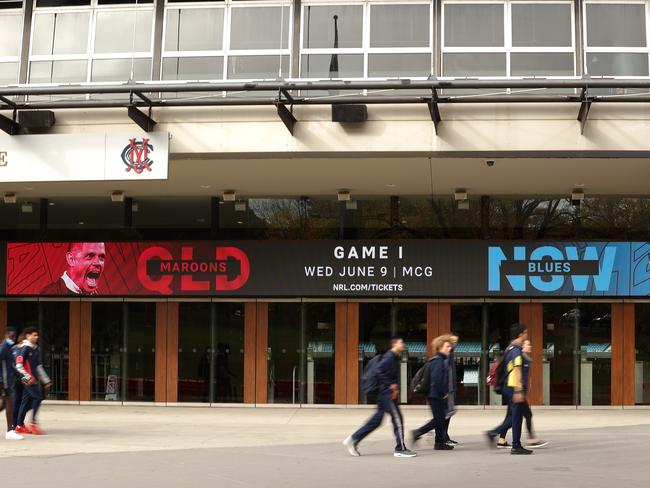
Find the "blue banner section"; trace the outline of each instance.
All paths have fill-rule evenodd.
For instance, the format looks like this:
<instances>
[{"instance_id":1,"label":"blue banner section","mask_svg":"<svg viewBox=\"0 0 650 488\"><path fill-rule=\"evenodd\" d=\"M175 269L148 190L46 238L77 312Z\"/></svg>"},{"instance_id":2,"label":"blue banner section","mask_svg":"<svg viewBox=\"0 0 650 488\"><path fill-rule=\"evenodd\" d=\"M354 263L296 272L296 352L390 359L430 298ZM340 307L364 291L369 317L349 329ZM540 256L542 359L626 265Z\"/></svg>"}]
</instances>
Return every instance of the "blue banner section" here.
<instances>
[{"instance_id":1,"label":"blue banner section","mask_svg":"<svg viewBox=\"0 0 650 488\"><path fill-rule=\"evenodd\" d=\"M606 296L639 297L650 295L650 242L556 242L554 243L500 243L496 245L488 245L488 281L487 292L491 295L553 296Z\"/></svg>"}]
</instances>

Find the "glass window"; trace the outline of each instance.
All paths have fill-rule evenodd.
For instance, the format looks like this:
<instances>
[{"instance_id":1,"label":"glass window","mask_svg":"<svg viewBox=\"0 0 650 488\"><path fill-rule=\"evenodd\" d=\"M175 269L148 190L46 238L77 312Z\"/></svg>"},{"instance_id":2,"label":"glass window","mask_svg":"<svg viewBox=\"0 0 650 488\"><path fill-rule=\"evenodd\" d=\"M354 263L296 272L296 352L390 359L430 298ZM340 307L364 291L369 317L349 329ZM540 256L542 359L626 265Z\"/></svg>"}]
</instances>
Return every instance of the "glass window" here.
<instances>
[{"instance_id":1,"label":"glass window","mask_svg":"<svg viewBox=\"0 0 650 488\"><path fill-rule=\"evenodd\" d=\"M168 9L167 13L165 37L165 51L198 51L221 50L223 46L224 9L218 8L201 8L189 9Z\"/></svg>"},{"instance_id":2,"label":"glass window","mask_svg":"<svg viewBox=\"0 0 650 488\"><path fill-rule=\"evenodd\" d=\"M487 352L484 363L485 365L480 374L482 378L486 378L488 364L492 364L494 360L500 357L511 342L510 329L512 324L519 322L519 303L486 303L488 320L487 343L483 350ZM491 388L487 393L486 404L491 405L502 405L502 396L495 394Z\"/></svg>"},{"instance_id":3,"label":"glass window","mask_svg":"<svg viewBox=\"0 0 650 488\"><path fill-rule=\"evenodd\" d=\"M124 370L126 374L126 390L125 401L154 401L155 379L155 339L156 317L156 303L126 303L127 315L125 337L126 335L126 353L124 358L125 364Z\"/></svg>"},{"instance_id":4,"label":"glass window","mask_svg":"<svg viewBox=\"0 0 650 488\"><path fill-rule=\"evenodd\" d=\"M378 354L382 354L390 349L390 340L394 331L394 327L392 317L392 303L361 303L359 306L359 403L362 404L366 403L371 404L375 402L375 395L366 395L362 388L361 376L366 365L372 358Z\"/></svg>"},{"instance_id":5,"label":"glass window","mask_svg":"<svg viewBox=\"0 0 650 488\"><path fill-rule=\"evenodd\" d=\"M635 320L636 324L635 333L635 349L636 353L635 362L635 404L640 405L646 405L650 404L650 304L635 304Z\"/></svg>"},{"instance_id":6,"label":"glass window","mask_svg":"<svg viewBox=\"0 0 650 488\"><path fill-rule=\"evenodd\" d=\"M30 83L76 83L85 82L87 78L87 61L83 60L70 60L68 61L32 61L30 64L30 75L29 77Z\"/></svg>"},{"instance_id":7,"label":"glass window","mask_svg":"<svg viewBox=\"0 0 650 488\"><path fill-rule=\"evenodd\" d=\"M124 304L120 302L96 302L92 304L91 339L92 385L92 399L104 401L121 401L125 398L124 381Z\"/></svg>"},{"instance_id":8,"label":"glass window","mask_svg":"<svg viewBox=\"0 0 650 488\"><path fill-rule=\"evenodd\" d=\"M483 321L483 304L451 304L451 330L459 334L459 341L455 348L454 356L456 365L457 380L456 405L483 405L483 379L486 375L481 373L485 367L481 368L482 363Z\"/></svg>"},{"instance_id":9,"label":"glass window","mask_svg":"<svg viewBox=\"0 0 650 488\"><path fill-rule=\"evenodd\" d=\"M39 348L41 349L41 361L52 382L51 388L45 391L47 399L65 400L68 398L68 382L69 360L68 352L69 332L69 302L40 302Z\"/></svg>"},{"instance_id":10,"label":"glass window","mask_svg":"<svg viewBox=\"0 0 650 488\"><path fill-rule=\"evenodd\" d=\"M288 44L290 20L290 9L286 7L240 7L231 9L231 22L230 49L236 50L243 49L288 49Z\"/></svg>"},{"instance_id":11,"label":"glass window","mask_svg":"<svg viewBox=\"0 0 650 488\"><path fill-rule=\"evenodd\" d=\"M511 76L531 77L536 76L556 76L560 77L573 76L575 71L574 64L574 57L573 53L511 53Z\"/></svg>"},{"instance_id":12,"label":"glass window","mask_svg":"<svg viewBox=\"0 0 650 488\"><path fill-rule=\"evenodd\" d=\"M162 64L162 76L163 80L218 80L223 78L223 57L173 57L169 58L164 58Z\"/></svg>"},{"instance_id":13,"label":"glass window","mask_svg":"<svg viewBox=\"0 0 650 488\"><path fill-rule=\"evenodd\" d=\"M228 61L228 79L276 79L279 77L285 77L289 75L289 56L251 55L253 56L229 56Z\"/></svg>"},{"instance_id":14,"label":"glass window","mask_svg":"<svg viewBox=\"0 0 650 488\"><path fill-rule=\"evenodd\" d=\"M587 43L589 47L647 47L646 34L646 24L645 5L641 3L629 4L616 2L608 4L592 3L587 4L586 9Z\"/></svg>"},{"instance_id":15,"label":"glass window","mask_svg":"<svg viewBox=\"0 0 650 488\"><path fill-rule=\"evenodd\" d=\"M17 83L19 74L18 72L19 64L18 62L0 62L0 85L8 85Z\"/></svg>"},{"instance_id":16,"label":"glass window","mask_svg":"<svg viewBox=\"0 0 650 488\"><path fill-rule=\"evenodd\" d=\"M450 77L483 77L506 76L506 53L445 53L443 56L443 76Z\"/></svg>"},{"instance_id":17,"label":"glass window","mask_svg":"<svg viewBox=\"0 0 650 488\"><path fill-rule=\"evenodd\" d=\"M136 9L127 11L98 11L96 19L94 53L118 53L147 52L151 51L152 34L153 12L149 10Z\"/></svg>"},{"instance_id":18,"label":"glass window","mask_svg":"<svg viewBox=\"0 0 650 488\"><path fill-rule=\"evenodd\" d=\"M221 303L194 302L179 304L179 312L178 401L183 402L200 402L223 403L242 402L243 398L244 338L244 305L237 303Z\"/></svg>"},{"instance_id":19,"label":"glass window","mask_svg":"<svg viewBox=\"0 0 650 488\"><path fill-rule=\"evenodd\" d=\"M402 403L417 404L424 404L426 399L421 395L413 394L409 387L412 378L428 359L427 352L427 305L423 303L399 303L393 305L393 316L396 322L394 327L396 335L401 335L404 339L406 347L405 356L401 364L402 382L400 394Z\"/></svg>"},{"instance_id":20,"label":"glass window","mask_svg":"<svg viewBox=\"0 0 650 488\"><path fill-rule=\"evenodd\" d=\"M431 54L410 54L402 53L400 54L369 54L368 59L368 76L388 78L395 77L428 77L431 73Z\"/></svg>"},{"instance_id":21,"label":"glass window","mask_svg":"<svg viewBox=\"0 0 650 488\"><path fill-rule=\"evenodd\" d=\"M543 304L543 337L544 345L543 358L543 405L576 405L578 397L579 371L579 357L576 353L579 316L579 310L576 303L563 303L559 304Z\"/></svg>"},{"instance_id":22,"label":"glass window","mask_svg":"<svg viewBox=\"0 0 650 488\"><path fill-rule=\"evenodd\" d=\"M303 48L362 48L363 7L359 5L329 5L327 6L305 6L304 11L304 21Z\"/></svg>"},{"instance_id":23,"label":"glass window","mask_svg":"<svg viewBox=\"0 0 650 488\"><path fill-rule=\"evenodd\" d=\"M572 47L572 6L568 4L560 4L518 3L512 5L512 45L519 47L549 47L553 46L564 47Z\"/></svg>"},{"instance_id":24,"label":"glass window","mask_svg":"<svg viewBox=\"0 0 650 488\"><path fill-rule=\"evenodd\" d=\"M504 46L504 4L466 4L445 4L444 9L444 47L497 47Z\"/></svg>"},{"instance_id":25,"label":"glass window","mask_svg":"<svg viewBox=\"0 0 650 488\"><path fill-rule=\"evenodd\" d=\"M90 12L60 12L58 13L35 14L34 19L31 55L63 55L84 54L88 53L88 41Z\"/></svg>"},{"instance_id":26,"label":"glass window","mask_svg":"<svg viewBox=\"0 0 650 488\"><path fill-rule=\"evenodd\" d=\"M300 343L300 334L296 332L301 329L301 303L268 303L268 403L283 403L300 404L300 368L301 364Z\"/></svg>"},{"instance_id":27,"label":"glass window","mask_svg":"<svg viewBox=\"0 0 650 488\"><path fill-rule=\"evenodd\" d=\"M2 57L19 56L21 47L23 20L23 17L21 13L13 13L9 14L3 13L0 16L0 58Z\"/></svg>"},{"instance_id":28,"label":"glass window","mask_svg":"<svg viewBox=\"0 0 650 488\"><path fill-rule=\"evenodd\" d=\"M586 52L587 66L587 71L592 76L648 76L649 71L648 60L648 54L644 53L618 53L596 52Z\"/></svg>"},{"instance_id":29,"label":"glass window","mask_svg":"<svg viewBox=\"0 0 650 488\"><path fill-rule=\"evenodd\" d=\"M597 405L611 405L611 305L607 303L580 303L579 308L579 334L580 342L579 353L580 405L586 406Z\"/></svg>"},{"instance_id":30,"label":"glass window","mask_svg":"<svg viewBox=\"0 0 650 488\"><path fill-rule=\"evenodd\" d=\"M301 61L301 76L305 78L362 78L364 75L364 58L363 54L313 54L307 55L303 54Z\"/></svg>"},{"instance_id":31,"label":"glass window","mask_svg":"<svg viewBox=\"0 0 650 488\"><path fill-rule=\"evenodd\" d=\"M402 4L400 5L372 5L370 11L370 47L428 47L430 43L430 5L418 4L412 5Z\"/></svg>"},{"instance_id":32,"label":"glass window","mask_svg":"<svg viewBox=\"0 0 650 488\"><path fill-rule=\"evenodd\" d=\"M118 228L123 227L124 221L124 208L123 204L111 202L108 198L96 198L55 198L49 200L48 211L48 227L54 229L85 228Z\"/></svg>"},{"instance_id":33,"label":"glass window","mask_svg":"<svg viewBox=\"0 0 650 488\"><path fill-rule=\"evenodd\" d=\"M95 302L92 306L91 360L92 364L92 399L107 401L154 401L155 379L155 344L156 304L144 302L125 303L121 302Z\"/></svg>"},{"instance_id":34,"label":"glass window","mask_svg":"<svg viewBox=\"0 0 650 488\"><path fill-rule=\"evenodd\" d=\"M96 82L116 82L118 81L125 82L131 79L138 80L151 80L151 59L101 59L93 61L92 66L91 81Z\"/></svg>"},{"instance_id":35,"label":"glass window","mask_svg":"<svg viewBox=\"0 0 650 488\"><path fill-rule=\"evenodd\" d=\"M134 228L159 228L163 229L176 228L210 228L210 197L181 197L172 199L168 198L144 197L134 200L132 210Z\"/></svg>"},{"instance_id":36,"label":"glass window","mask_svg":"<svg viewBox=\"0 0 650 488\"><path fill-rule=\"evenodd\" d=\"M302 345L301 350L307 350L301 365L301 373L302 382L301 402L309 404L334 404L335 367L334 362L335 304L331 303L304 303L302 308L304 333L306 344Z\"/></svg>"}]
</instances>

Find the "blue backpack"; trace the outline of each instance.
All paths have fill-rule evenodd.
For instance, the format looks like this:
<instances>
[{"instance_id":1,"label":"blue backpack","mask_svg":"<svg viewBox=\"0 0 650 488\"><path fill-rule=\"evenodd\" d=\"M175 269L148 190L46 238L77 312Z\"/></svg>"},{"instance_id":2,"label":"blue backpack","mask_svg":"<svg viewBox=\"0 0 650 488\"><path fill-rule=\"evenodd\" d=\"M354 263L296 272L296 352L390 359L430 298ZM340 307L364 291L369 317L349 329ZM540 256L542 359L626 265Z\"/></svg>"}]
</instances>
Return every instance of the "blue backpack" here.
<instances>
[{"instance_id":1,"label":"blue backpack","mask_svg":"<svg viewBox=\"0 0 650 488\"><path fill-rule=\"evenodd\" d=\"M362 391L366 394L373 394L378 392L379 388L379 384L377 372L379 363L383 355L379 354L373 357L367 364L364 369L363 374L361 379L361 383Z\"/></svg>"}]
</instances>

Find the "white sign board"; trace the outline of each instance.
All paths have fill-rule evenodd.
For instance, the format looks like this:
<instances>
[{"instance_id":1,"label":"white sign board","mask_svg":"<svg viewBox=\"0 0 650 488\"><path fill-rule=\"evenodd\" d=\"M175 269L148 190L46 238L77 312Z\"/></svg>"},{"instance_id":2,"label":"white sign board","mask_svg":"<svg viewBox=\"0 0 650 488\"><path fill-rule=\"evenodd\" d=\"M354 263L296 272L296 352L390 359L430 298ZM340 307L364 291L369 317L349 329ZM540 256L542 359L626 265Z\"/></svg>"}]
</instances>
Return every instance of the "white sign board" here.
<instances>
[{"instance_id":1,"label":"white sign board","mask_svg":"<svg viewBox=\"0 0 650 488\"><path fill-rule=\"evenodd\" d=\"M147 134L139 133L90 133L6 136L0 134L0 182L25 182L90 181L163 180L168 179L169 142L169 134L165 132Z\"/></svg>"}]
</instances>

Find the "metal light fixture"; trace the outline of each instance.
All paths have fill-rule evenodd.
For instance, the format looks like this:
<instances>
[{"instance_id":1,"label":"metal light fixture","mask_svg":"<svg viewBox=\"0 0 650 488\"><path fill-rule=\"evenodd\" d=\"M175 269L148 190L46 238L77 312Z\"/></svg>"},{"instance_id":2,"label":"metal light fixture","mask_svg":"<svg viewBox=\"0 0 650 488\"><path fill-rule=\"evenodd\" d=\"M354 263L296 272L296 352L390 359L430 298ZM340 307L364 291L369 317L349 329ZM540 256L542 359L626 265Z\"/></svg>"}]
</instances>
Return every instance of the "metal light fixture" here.
<instances>
[{"instance_id":1,"label":"metal light fixture","mask_svg":"<svg viewBox=\"0 0 650 488\"><path fill-rule=\"evenodd\" d=\"M236 200L236 194L235 190L225 190L222 195L223 201L228 202L235 202Z\"/></svg>"},{"instance_id":2,"label":"metal light fixture","mask_svg":"<svg viewBox=\"0 0 650 488\"><path fill-rule=\"evenodd\" d=\"M111 194L111 198L112 202L116 202L116 203L120 202L124 202L124 196L125 198L124 192L120 191L113 191Z\"/></svg>"},{"instance_id":3,"label":"metal light fixture","mask_svg":"<svg viewBox=\"0 0 650 488\"><path fill-rule=\"evenodd\" d=\"M351 200L351 195L349 190L345 189L342 189L338 191L337 195L338 201L346 201L346 202Z\"/></svg>"},{"instance_id":4,"label":"metal light fixture","mask_svg":"<svg viewBox=\"0 0 650 488\"><path fill-rule=\"evenodd\" d=\"M4 203L7 204L15 204L17 200L16 194L14 193L5 193L4 196Z\"/></svg>"}]
</instances>

